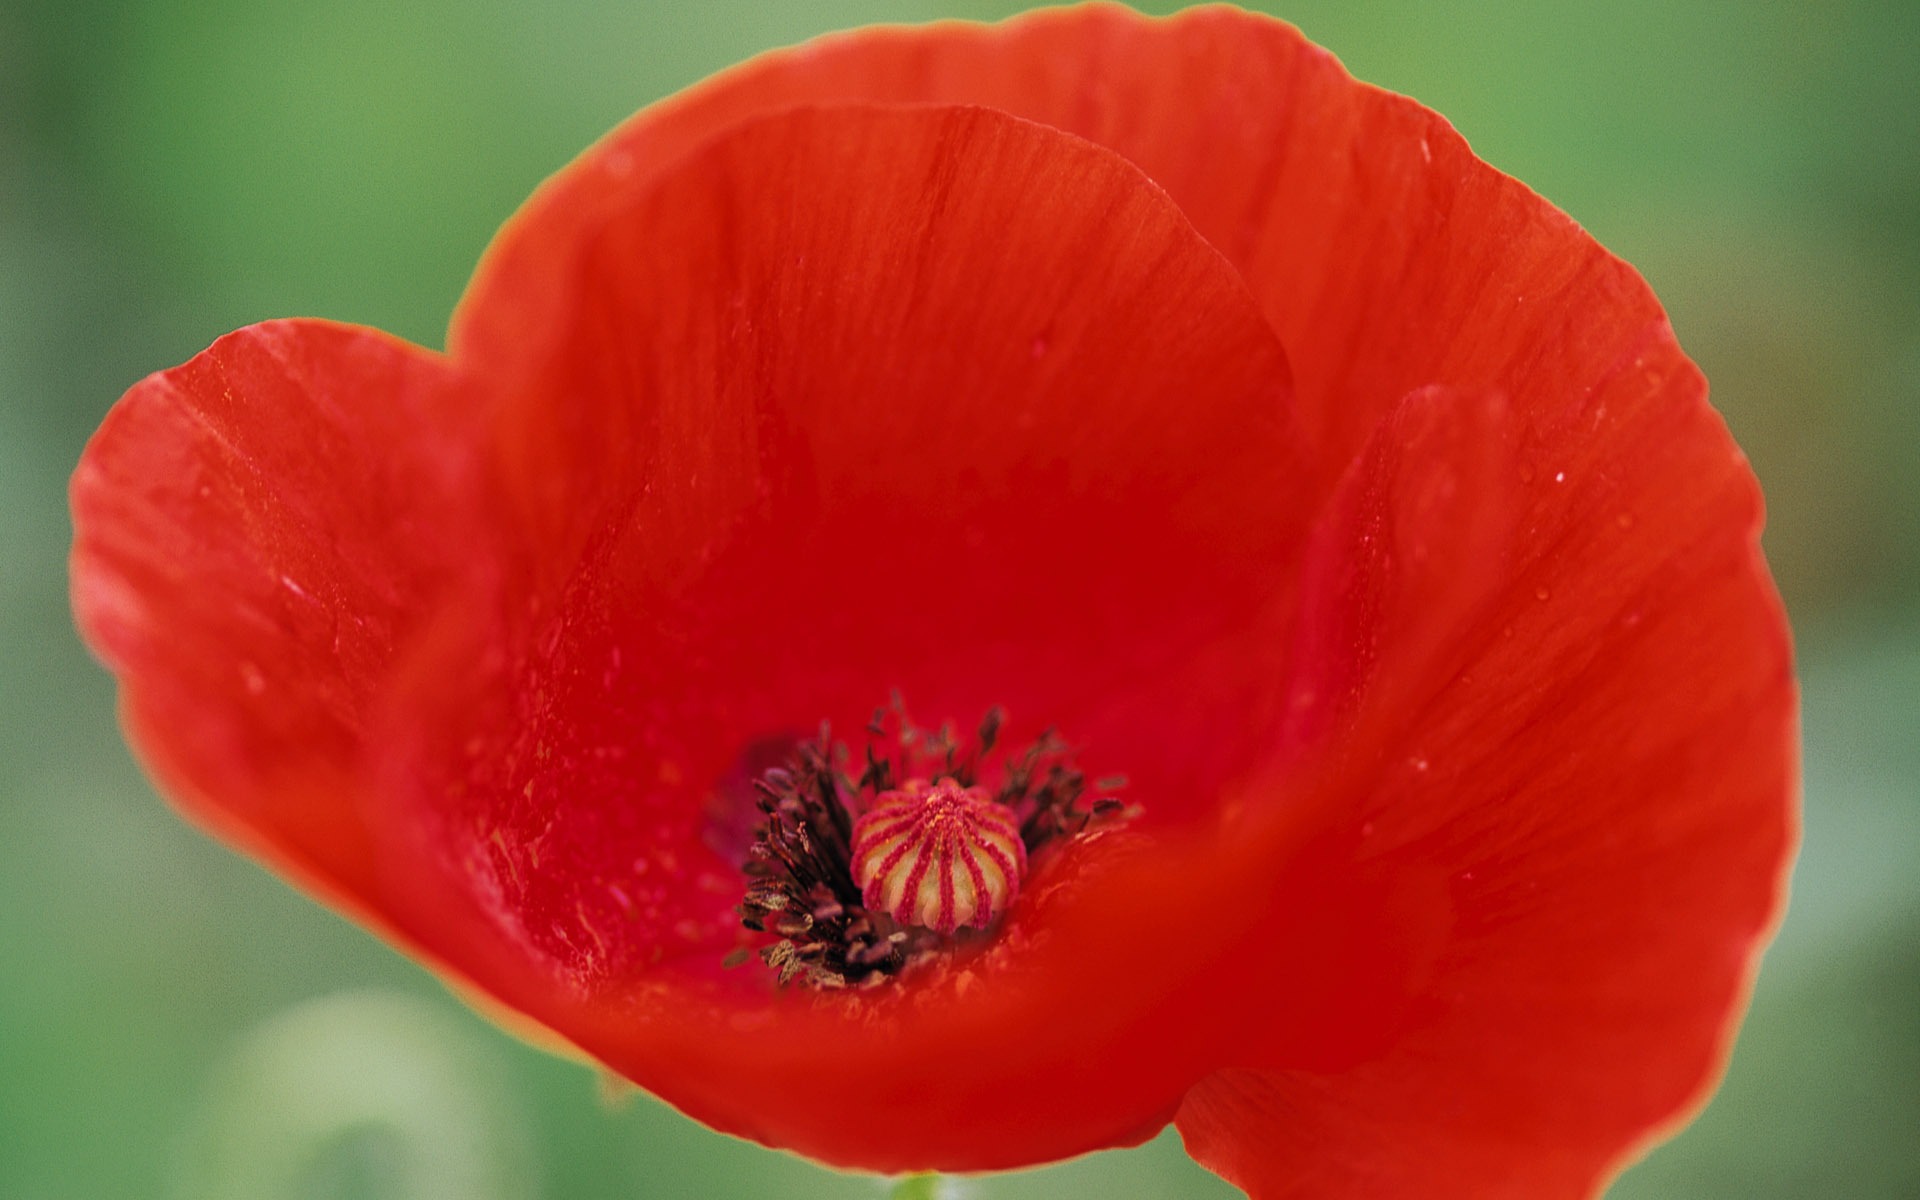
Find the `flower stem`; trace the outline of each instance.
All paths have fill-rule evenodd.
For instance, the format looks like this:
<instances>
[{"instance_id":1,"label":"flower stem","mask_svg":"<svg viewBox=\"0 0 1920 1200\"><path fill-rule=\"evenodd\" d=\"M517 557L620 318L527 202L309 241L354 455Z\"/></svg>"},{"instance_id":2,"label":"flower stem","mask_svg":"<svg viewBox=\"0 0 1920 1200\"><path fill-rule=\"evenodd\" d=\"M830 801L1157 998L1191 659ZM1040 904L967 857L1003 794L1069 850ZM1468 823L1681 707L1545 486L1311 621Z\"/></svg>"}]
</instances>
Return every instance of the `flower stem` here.
<instances>
[{"instance_id":1,"label":"flower stem","mask_svg":"<svg viewBox=\"0 0 1920 1200\"><path fill-rule=\"evenodd\" d=\"M935 1173L924 1173L904 1177L896 1182L890 1194L890 1200L939 1200L943 1193L941 1177Z\"/></svg>"}]
</instances>

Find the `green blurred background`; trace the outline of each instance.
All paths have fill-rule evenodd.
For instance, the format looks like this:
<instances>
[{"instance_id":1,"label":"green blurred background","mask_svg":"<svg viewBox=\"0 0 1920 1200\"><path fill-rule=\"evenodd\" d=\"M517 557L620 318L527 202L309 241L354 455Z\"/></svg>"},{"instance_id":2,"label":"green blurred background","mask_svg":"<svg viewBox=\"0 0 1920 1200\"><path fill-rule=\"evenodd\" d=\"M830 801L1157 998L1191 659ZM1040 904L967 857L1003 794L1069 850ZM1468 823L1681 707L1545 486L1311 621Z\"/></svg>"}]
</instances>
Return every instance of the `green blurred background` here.
<instances>
[{"instance_id":1,"label":"green blurred background","mask_svg":"<svg viewBox=\"0 0 1920 1200\"><path fill-rule=\"evenodd\" d=\"M465 1011L415 966L176 821L133 768L113 726L111 686L73 638L65 601L65 480L87 435L120 392L148 371L184 360L227 329L275 315L313 314L373 324L437 346L462 283L490 234L537 182L633 109L755 51L861 21L1006 16L1014 3L524 3L519 0L202 0L196 3L0 0L0 1198L117 1197L879 1197L883 1187L711 1134L648 1099L607 1095L590 1071L525 1048ZM1446 112L1488 160L1532 183L1650 277L1769 491L1771 559L1795 619L1806 695L1806 837L1791 912L1767 963L1725 1088L1697 1125L1621 1179L1615 1197L1918 1197L1920 1183L1920 450L1920 4L1905 0L1758 5L1631 0L1607 6L1303 0L1275 7L1368 78ZM1171 1135L1140 1149L966 1185L976 1197L1218 1197L1235 1193L1187 1161Z\"/></svg>"}]
</instances>

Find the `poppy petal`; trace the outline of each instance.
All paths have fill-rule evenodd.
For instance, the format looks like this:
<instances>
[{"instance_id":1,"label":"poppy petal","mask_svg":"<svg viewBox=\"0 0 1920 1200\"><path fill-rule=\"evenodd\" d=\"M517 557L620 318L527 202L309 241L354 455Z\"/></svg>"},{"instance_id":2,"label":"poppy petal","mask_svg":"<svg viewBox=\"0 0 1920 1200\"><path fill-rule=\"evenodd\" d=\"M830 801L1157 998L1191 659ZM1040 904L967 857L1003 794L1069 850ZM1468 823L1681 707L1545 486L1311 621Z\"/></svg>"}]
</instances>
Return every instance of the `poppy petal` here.
<instances>
[{"instance_id":1,"label":"poppy petal","mask_svg":"<svg viewBox=\"0 0 1920 1200\"><path fill-rule=\"evenodd\" d=\"M1758 949L1777 917L1792 836L1794 696L1784 621L1758 555L1759 495L1744 461L1703 402L1704 384L1668 336L1657 336L1587 390L1530 413L1501 408L1507 428L1479 465L1513 501L1506 538L1477 539L1495 558L1462 564L1479 594L1440 603L1445 639L1351 637L1354 621L1400 622L1391 603L1341 608L1333 632L1363 649L1359 696L1319 730L1332 766L1314 780L1320 802L1359 827L1347 879L1440 880L1443 898L1419 911L1451 915L1397 1040L1376 1057L1333 1071L1298 1068L1297 1032L1284 1030L1191 1092L1177 1120L1194 1156L1257 1195L1588 1196L1630 1150L1698 1100L1719 1070ZM1329 573L1344 596L1395 596L1390 559L1359 559L1360 580ZM1356 529L1354 495L1365 471L1351 475L1328 519ZM1402 489L1415 503L1396 515L1417 525L1420 489Z\"/></svg>"},{"instance_id":2,"label":"poppy petal","mask_svg":"<svg viewBox=\"0 0 1920 1200\"><path fill-rule=\"evenodd\" d=\"M129 735L168 794L193 816L337 897L367 892L369 863L367 816L354 805L353 771L398 648L445 578L455 554L470 553L483 535L455 500L470 489L476 440L462 422L461 386L443 358L378 332L317 321L277 321L238 330L186 364L144 379L118 403L89 445L72 482L74 606L82 634L122 682L122 713Z\"/></svg>"},{"instance_id":3,"label":"poppy petal","mask_svg":"<svg viewBox=\"0 0 1920 1200\"><path fill-rule=\"evenodd\" d=\"M1511 407L1499 395L1464 395L1436 386L1415 392L1384 418L1316 523L1297 584L1299 597L1289 709L1277 750L1298 753L1309 747L1337 751L1340 770L1367 763L1398 730L1377 716L1402 717L1416 702L1398 690L1432 680L1432 657L1447 652L1501 578L1521 501Z\"/></svg>"},{"instance_id":4,"label":"poppy petal","mask_svg":"<svg viewBox=\"0 0 1920 1200\"><path fill-rule=\"evenodd\" d=\"M958 23L856 30L761 56L636 114L546 183L502 230L475 275L449 333L453 354L496 369L516 359L520 331L556 320L571 282L562 265L601 212L723 130L753 116L805 104L844 101L989 105L1111 147L1165 188L1196 228L1240 270L1291 357L1299 428L1313 449L1306 466L1330 487L1382 417L1406 394L1432 384L1526 400L1600 374L1645 333L1651 301L1638 277L1528 188L1477 159L1445 119L1410 100L1354 81L1334 57L1282 21L1218 5L1160 19L1105 3L1036 12L992 26Z\"/></svg>"}]
</instances>

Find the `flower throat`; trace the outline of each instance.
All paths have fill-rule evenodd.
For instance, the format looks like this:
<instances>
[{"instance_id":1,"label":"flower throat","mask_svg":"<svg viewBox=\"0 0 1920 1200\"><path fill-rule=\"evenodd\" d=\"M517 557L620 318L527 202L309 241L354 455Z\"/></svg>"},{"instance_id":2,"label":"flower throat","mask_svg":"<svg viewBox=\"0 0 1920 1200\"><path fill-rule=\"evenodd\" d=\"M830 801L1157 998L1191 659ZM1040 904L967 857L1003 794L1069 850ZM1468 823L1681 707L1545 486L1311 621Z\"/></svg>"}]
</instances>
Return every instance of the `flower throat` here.
<instances>
[{"instance_id":1,"label":"flower throat","mask_svg":"<svg viewBox=\"0 0 1920 1200\"><path fill-rule=\"evenodd\" d=\"M739 911L746 928L779 938L759 952L781 983L827 988L872 987L919 965L983 942L1018 897L1030 867L1037 869L1055 846L1129 813L1110 793L1125 782L1117 778L1089 783L1066 744L1049 730L1018 754L999 752L1004 711L990 709L970 740L957 737L951 724L930 731L913 725L898 698L869 721L862 765L856 776L847 770L848 750L824 728L753 782L761 818L743 868L750 881ZM749 957L744 949L728 959L731 966Z\"/></svg>"}]
</instances>

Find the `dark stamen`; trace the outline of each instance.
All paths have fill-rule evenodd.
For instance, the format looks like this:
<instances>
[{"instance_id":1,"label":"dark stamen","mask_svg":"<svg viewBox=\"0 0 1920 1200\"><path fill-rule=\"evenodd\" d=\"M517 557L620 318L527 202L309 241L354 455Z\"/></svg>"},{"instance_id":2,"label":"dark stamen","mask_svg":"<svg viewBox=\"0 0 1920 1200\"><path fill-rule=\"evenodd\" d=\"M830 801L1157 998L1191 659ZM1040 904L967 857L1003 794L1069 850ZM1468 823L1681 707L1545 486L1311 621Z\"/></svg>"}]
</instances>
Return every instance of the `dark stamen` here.
<instances>
[{"instance_id":1,"label":"dark stamen","mask_svg":"<svg viewBox=\"0 0 1920 1200\"><path fill-rule=\"evenodd\" d=\"M939 952L985 935L962 927L946 937L868 909L852 874L851 855L855 821L878 801L914 781L932 786L949 779L963 789L978 788L1012 815L1030 860L1095 824L1125 817L1126 806L1106 793L1125 781L1116 776L1099 779L1090 795L1086 776L1073 764L1071 748L1050 729L1018 756L995 758L1006 715L997 707L986 712L972 740L959 738L950 722L931 732L913 724L898 693L871 717L857 778L845 772L846 751L823 726L817 737L796 743L784 763L765 769L753 783L756 807L763 815L743 864L749 883L739 911L746 928L781 939L760 952L783 985L797 980L822 988L874 986Z\"/></svg>"}]
</instances>

